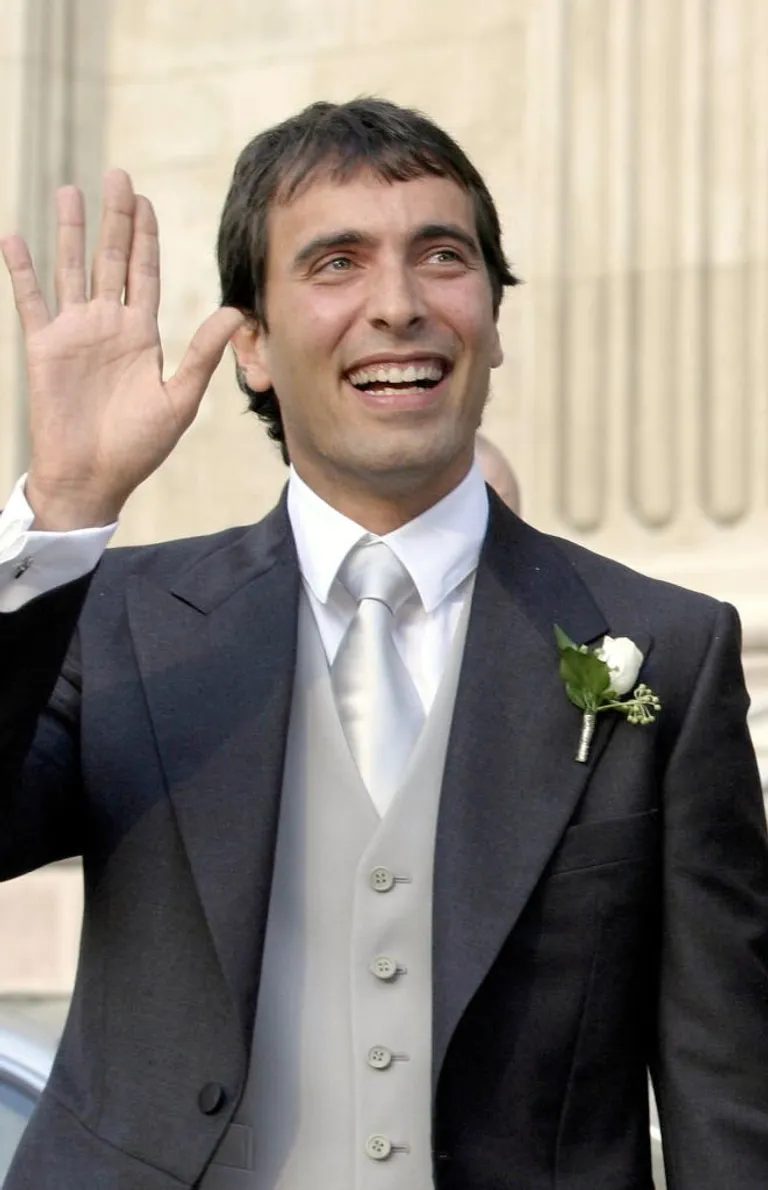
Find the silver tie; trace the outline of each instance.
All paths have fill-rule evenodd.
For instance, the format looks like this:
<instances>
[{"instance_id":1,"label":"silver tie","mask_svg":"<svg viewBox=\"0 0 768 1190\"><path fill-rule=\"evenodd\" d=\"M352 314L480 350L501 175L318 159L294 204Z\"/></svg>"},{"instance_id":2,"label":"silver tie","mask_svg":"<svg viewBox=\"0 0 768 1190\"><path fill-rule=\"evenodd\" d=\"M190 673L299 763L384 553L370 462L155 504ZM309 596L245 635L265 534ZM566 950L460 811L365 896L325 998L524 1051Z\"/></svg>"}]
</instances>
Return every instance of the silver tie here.
<instances>
[{"instance_id":1,"label":"silver tie","mask_svg":"<svg viewBox=\"0 0 768 1190\"><path fill-rule=\"evenodd\" d=\"M358 602L358 608L343 638L331 669L331 678L341 722L354 759L379 815L384 814L396 791L406 763L423 724L424 711L414 684L396 647L392 634L394 618L405 599L414 591L414 584L407 570L384 542L365 539L348 554L339 571L339 580Z\"/></svg>"}]
</instances>

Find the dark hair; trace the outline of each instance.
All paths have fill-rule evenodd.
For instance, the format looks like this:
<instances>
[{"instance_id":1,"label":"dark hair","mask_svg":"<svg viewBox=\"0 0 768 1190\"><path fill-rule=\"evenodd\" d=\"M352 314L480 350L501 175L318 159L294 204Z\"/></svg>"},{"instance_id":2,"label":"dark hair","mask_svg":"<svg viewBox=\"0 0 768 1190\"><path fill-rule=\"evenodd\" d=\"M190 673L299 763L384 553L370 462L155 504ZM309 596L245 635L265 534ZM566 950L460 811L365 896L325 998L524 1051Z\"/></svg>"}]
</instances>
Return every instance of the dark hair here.
<instances>
[{"instance_id":1,"label":"dark hair","mask_svg":"<svg viewBox=\"0 0 768 1190\"><path fill-rule=\"evenodd\" d=\"M361 168L370 168L387 182L406 181L426 175L450 177L469 194L474 208L477 232L490 279L494 314L498 312L505 286L518 284L503 254L499 217L484 180L455 141L435 123L421 113L381 99L361 98L340 105L318 101L289 119L257 135L239 155L222 213L217 246L222 304L238 308L267 329L265 304L268 214L273 203L289 201L323 167L334 180L345 181ZM288 459L279 404L273 388L262 394L249 388L239 367L238 380L252 410L267 424L269 436L280 444L285 463Z\"/></svg>"}]
</instances>

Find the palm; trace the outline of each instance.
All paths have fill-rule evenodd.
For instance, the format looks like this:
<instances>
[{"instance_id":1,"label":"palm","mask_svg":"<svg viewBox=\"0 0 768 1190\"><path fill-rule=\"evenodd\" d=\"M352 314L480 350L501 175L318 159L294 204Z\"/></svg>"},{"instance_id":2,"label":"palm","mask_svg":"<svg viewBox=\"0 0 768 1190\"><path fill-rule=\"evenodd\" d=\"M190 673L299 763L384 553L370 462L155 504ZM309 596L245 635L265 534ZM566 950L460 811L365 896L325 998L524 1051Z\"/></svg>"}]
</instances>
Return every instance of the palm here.
<instances>
[{"instance_id":1,"label":"palm","mask_svg":"<svg viewBox=\"0 0 768 1190\"><path fill-rule=\"evenodd\" d=\"M27 342L27 366L31 416L36 429L34 440L35 460L66 454L85 471L105 467L128 471L134 466L148 474L162 461L164 447L170 450L183 429L167 395L161 379L162 354L156 321L146 312L95 301L64 312ZM137 483L147 476L136 473Z\"/></svg>"},{"instance_id":2,"label":"palm","mask_svg":"<svg viewBox=\"0 0 768 1190\"><path fill-rule=\"evenodd\" d=\"M52 318L41 294L26 245L16 237L4 242L3 252L10 272L25 338L30 403L31 461L28 486L43 499L59 498L62 492L85 496L93 507L116 512L133 489L162 463L193 419L216 364L241 317L233 310L219 310L199 328L177 373L165 383L162 374L163 359L157 321L160 291L157 228L153 210L146 199L135 197L127 175L115 172L107 177L101 237L94 261L91 298L87 299L83 256L84 226L81 195L72 189L60 192L56 279L59 314Z\"/></svg>"}]
</instances>

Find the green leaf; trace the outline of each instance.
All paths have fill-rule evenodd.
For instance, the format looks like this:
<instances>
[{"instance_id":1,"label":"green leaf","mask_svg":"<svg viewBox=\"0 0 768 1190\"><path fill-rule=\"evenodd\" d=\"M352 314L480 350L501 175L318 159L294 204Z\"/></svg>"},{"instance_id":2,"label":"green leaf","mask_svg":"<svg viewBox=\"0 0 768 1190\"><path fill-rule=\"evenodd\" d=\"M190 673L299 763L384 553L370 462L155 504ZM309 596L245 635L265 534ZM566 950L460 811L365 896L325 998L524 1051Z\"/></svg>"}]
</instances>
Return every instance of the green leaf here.
<instances>
[{"instance_id":1,"label":"green leaf","mask_svg":"<svg viewBox=\"0 0 768 1190\"><path fill-rule=\"evenodd\" d=\"M586 703L583 695L580 689L567 682L566 681L565 688L567 696L572 703L582 711L586 710Z\"/></svg>"},{"instance_id":2,"label":"green leaf","mask_svg":"<svg viewBox=\"0 0 768 1190\"><path fill-rule=\"evenodd\" d=\"M578 651L578 647L556 623L554 626L554 632L558 647L561 653L567 649L572 649Z\"/></svg>"},{"instance_id":3,"label":"green leaf","mask_svg":"<svg viewBox=\"0 0 768 1190\"><path fill-rule=\"evenodd\" d=\"M608 690L610 682L610 672L606 664L590 652L585 653L572 649L567 649L561 654L560 667L560 674L563 681L599 698Z\"/></svg>"}]
</instances>

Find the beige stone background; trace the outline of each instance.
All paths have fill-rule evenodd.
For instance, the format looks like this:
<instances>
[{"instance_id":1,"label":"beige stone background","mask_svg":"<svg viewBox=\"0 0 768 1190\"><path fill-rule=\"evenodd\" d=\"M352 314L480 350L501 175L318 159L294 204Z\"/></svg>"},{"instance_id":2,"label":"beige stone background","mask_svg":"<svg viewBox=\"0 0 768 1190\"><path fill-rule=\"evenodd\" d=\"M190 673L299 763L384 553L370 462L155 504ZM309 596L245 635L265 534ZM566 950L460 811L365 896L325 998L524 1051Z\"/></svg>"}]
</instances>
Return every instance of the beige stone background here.
<instances>
[{"instance_id":1,"label":"beige stone background","mask_svg":"<svg viewBox=\"0 0 768 1190\"><path fill-rule=\"evenodd\" d=\"M46 276L50 267L53 188L77 181L95 212L103 169L121 164L158 207L164 256L163 332L169 369L175 366L191 333L217 300L213 248L219 212L235 156L250 136L316 98L338 100L373 92L425 110L457 136L485 174L500 206L509 255L528 283L508 296L501 314L507 361L496 377L485 428L519 470L527 519L647 571L731 600L743 614L747 675L757 709L768 703L768 8L764 0L300 0L2 0L0 7L0 228L24 231ZM138 542L203 532L257 518L273 502L285 470L258 423L245 415L229 364L221 368L195 425L165 467L135 496L124 517L118 540ZM66 990L72 978L80 899L78 868L66 865L0 888L0 991ZM9 288L0 283L0 489L6 492L24 465L26 448L23 362ZM768 760L768 740L756 717L756 741Z\"/></svg>"}]
</instances>

